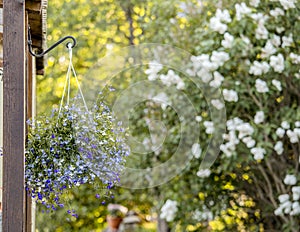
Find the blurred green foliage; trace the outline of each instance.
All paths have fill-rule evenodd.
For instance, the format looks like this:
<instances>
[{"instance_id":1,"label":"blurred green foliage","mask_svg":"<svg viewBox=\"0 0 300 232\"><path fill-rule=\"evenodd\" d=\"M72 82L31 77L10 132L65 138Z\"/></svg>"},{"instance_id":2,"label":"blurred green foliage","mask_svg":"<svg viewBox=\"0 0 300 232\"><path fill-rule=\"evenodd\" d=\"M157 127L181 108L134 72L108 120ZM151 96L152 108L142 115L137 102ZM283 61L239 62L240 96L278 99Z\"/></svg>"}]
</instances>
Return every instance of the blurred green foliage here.
<instances>
[{"instance_id":1,"label":"blurred green foliage","mask_svg":"<svg viewBox=\"0 0 300 232\"><path fill-rule=\"evenodd\" d=\"M181 1L177 0L157 0L147 1L129 0L125 1L119 0L51 0L48 6L48 43L51 44L63 36L70 34L76 38L78 43L73 50L73 63L80 79L85 76L99 59L109 53L111 49L116 50L125 46L143 43L156 43L167 44L184 49L193 54L206 51L202 43L207 39L207 35L199 32L205 28L204 23L209 14L202 14L207 10L201 10L202 5L196 0ZM180 200L184 208L180 208L181 212L177 218L180 223L171 225L175 230L186 231L188 227L190 231L204 230L207 224L197 224L193 218L193 211L212 199L218 199L219 203L214 206L216 208L233 198L231 186L238 180L229 175L218 174L209 178L215 183L212 193L208 195L206 191L211 191L211 185L206 187L201 180L195 177L195 171L198 167L198 162L192 162L187 168L185 175L178 176L166 184L157 187L144 190L133 190L121 188L114 189L114 199L96 199L97 191L89 186L83 186L68 192L65 196L69 205L54 212L40 213L45 209L39 208L37 215L37 228L41 231L100 231L105 226L106 208L106 203L115 202L120 203L142 215L145 220L159 215L161 207L168 198ZM38 113L48 112L58 104L61 97L67 65L68 53L64 46L59 46L48 55L48 65L45 71L45 76L38 76ZM133 154L128 160L129 166L146 168L168 160L178 141L176 125L180 126L176 121L176 115L172 110L167 113L169 115L165 122L174 132L167 140L167 149L163 153L160 160L153 159L153 154L142 156L142 160ZM150 134L144 120L143 109L145 105L140 104L131 116L131 130L133 135L141 141ZM128 73L122 73L119 78L121 85L130 85L131 79L140 78L142 71L137 69ZM199 111L205 109L208 105L201 103L201 92L192 87L186 93L200 105ZM66 217L66 209L74 209L80 215L78 219ZM154 105L152 109L152 116L162 118L160 107ZM188 9L183 10L183 2ZM189 11L188 15L183 11ZM105 200L105 204L101 203Z\"/></svg>"},{"instance_id":2,"label":"blurred green foliage","mask_svg":"<svg viewBox=\"0 0 300 232\"><path fill-rule=\"evenodd\" d=\"M159 216L160 210L167 198L180 202L179 209L174 222L168 224L175 231L264 231L264 227L270 231L292 231L297 224L297 220L293 221L289 216L279 217L273 215L277 195L284 193L277 190L283 189L281 181L285 174L282 170L292 170L296 159L295 147L287 145L288 157L273 155L273 144L277 138L274 130L283 119L293 121L300 117L297 109L297 92L292 86L300 86L297 80L290 78L288 71L296 72L298 68L286 62L291 67L281 76L273 72L272 77L283 78L282 86L290 86L284 92L272 97L254 92L254 78L249 78L247 59L252 61L261 58L257 55L263 46L260 40L256 40L253 32L256 26L250 18L233 21L230 32L236 36L235 45L227 51L232 57L221 70L226 80L222 88L236 88L239 94L239 104L226 102L226 109L230 118L237 115L244 120L249 120L255 128L254 136L259 145L265 145L272 159L260 162L254 160L247 147L243 144L236 149L231 157L220 155L214 164L212 174L207 178L198 178L196 174L199 167L199 160L193 159L182 173L167 183L150 189L134 190L119 188L114 189L114 199L97 199L95 196L98 190L86 185L68 192L66 196L70 208L77 211L79 218L67 218L66 213L67 208L48 214L42 214L39 209L37 217L37 226L40 231L100 231L105 226L106 206L101 204L103 200L107 203L120 203L140 213L144 219L146 228L148 218ZM155 0L150 1L126 0L68 0L64 1L50 0L48 11L48 40L49 44L68 34L75 36L79 44L73 49L74 65L82 80L99 59L110 52L129 45L145 43L168 44L185 50L195 55L212 52L220 47L223 36L209 30L207 20L215 14L216 8L230 6L230 14L234 12L234 3L239 1ZM159 158L152 153L141 157L134 153L128 159L128 166L133 167L147 167L154 166L169 159L178 141L179 120L175 112L170 109L163 112L159 106L145 102L136 106L130 116L130 133L140 141L148 137L150 133L145 118L162 119L165 125L173 132L166 140L166 145ZM58 103L61 97L68 59L66 48L61 46L49 54L45 77L38 77L38 112L46 112ZM188 89L185 93L198 106L197 110L206 121L211 119L201 92L193 87L192 83L187 82ZM117 75L119 90L140 78L147 78L142 70L134 69ZM292 30L298 44L294 48L299 50L299 27L293 25L297 13L285 16L285 21L277 21ZM202 210L205 205L217 216L211 222L194 219L195 210ZM261 110L257 104L268 114L267 124L255 126L253 122L253 116L257 110ZM238 35L243 34L254 41L252 49L244 56L249 46ZM264 9L280 3L261 0ZM208 135L204 133L200 135L200 142L207 140ZM279 185L268 185L268 177ZM273 24L269 24L267 29L275 31ZM149 111L145 112L145 105ZM205 146L200 145L205 151Z\"/></svg>"}]
</instances>

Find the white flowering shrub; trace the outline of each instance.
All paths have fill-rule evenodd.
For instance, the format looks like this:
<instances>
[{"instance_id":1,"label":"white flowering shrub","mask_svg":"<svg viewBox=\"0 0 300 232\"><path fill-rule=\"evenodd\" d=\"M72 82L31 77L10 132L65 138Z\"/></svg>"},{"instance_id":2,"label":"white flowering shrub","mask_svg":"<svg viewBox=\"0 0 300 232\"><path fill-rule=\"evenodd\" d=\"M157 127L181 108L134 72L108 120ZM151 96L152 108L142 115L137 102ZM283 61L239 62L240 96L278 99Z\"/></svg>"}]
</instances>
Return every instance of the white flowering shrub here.
<instances>
[{"instance_id":1,"label":"white flowering shrub","mask_svg":"<svg viewBox=\"0 0 300 232\"><path fill-rule=\"evenodd\" d=\"M195 143L190 149L195 161L187 169L181 182L166 190L168 197L174 195L180 210L174 210L167 221L173 221L184 225L191 224L197 229L207 225L214 231L242 230L257 231L260 227L271 231L299 231L299 217L300 213L299 200L299 177L300 101L300 19L299 14L300 2L296 0L264 0L253 0L249 1L223 1L223 7L202 0L200 10L203 21L199 22L200 14L194 11L190 14L181 14L170 22L178 21L189 36L177 40L188 41L186 46L193 54L188 72L191 77L199 78L206 85L213 89L221 89L225 103L217 99L211 99L210 105L218 110L227 109L226 132L222 135L224 140L220 148L220 155L211 169L199 169L201 158L205 151L205 141L214 134L216 128L209 114L209 110L197 105L202 113L195 119L201 126L200 143ZM146 72L149 81L160 80L166 86L176 85L180 91L193 92L192 88L180 74L171 69L164 70L156 60L156 65L150 65ZM199 95L189 98L198 104ZM175 194L179 187L185 194ZM239 211L241 216L231 213L231 210ZM203 212L203 204L207 207ZM187 5L183 10L188 11ZM191 212L196 216L192 217Z\"/></svg>"}]
</instances>

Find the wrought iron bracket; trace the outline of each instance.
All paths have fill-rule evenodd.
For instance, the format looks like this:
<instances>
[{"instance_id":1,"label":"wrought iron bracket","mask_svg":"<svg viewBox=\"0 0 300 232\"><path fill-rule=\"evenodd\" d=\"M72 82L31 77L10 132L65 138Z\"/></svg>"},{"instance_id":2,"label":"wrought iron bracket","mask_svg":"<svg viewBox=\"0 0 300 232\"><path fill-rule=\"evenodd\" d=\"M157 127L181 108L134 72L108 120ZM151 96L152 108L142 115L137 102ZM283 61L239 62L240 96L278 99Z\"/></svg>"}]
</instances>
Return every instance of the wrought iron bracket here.
<instances>
[{"instance_id":1,"label":"wrought iron bracket","mask_svg":"<svg viewBox=\"0 0 300 232\"><path fill-rule=\"evenodd\" d=\"M32 42L31 35L30 26L28 26L28 45L29 53L33 56L37 58L41 58L42 57L63 42L68 39L71 39L73 43L69 42L66 45L67 48L69 48L69 46L72 48L76 46L76 39L72 36L66 36L59 40L51 46L46 50L39 54L35 54L32 49ZM69 45L70 43L71 45L71 46Z\"/></svg>"}]
</instances>

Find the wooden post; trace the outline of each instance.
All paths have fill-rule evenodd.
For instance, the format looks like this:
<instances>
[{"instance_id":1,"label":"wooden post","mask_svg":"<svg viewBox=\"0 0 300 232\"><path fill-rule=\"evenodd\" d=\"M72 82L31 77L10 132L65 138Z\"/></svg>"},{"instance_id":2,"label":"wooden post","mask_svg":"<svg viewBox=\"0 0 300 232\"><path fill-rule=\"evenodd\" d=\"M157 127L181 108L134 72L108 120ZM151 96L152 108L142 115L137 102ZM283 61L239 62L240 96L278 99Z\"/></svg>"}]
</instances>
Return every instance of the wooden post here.
<instances>
[{"instance_id":1,"label":"wooden post","mask_svg":"<svg viewBox=\"0 0 300 232\"><path fill-rule=\"evenodd\" d=\"M24 217L25 213L24 174L24 161L25 139L25 30L25 0L4 0L3 3L3 39L4 72L3 83L4 84L3 95L4 108L3 115L4 118L3 135L4 154L3 161L3 232L23 232L25 223Z\"/></svg>"},{"instance_id":2,"label":"wooden post","mask_svg":"<svg viewBox=\"0 0 300 232\"><path fill-rule=\"evenodd\" d=\"M29 52L26 52L27 58L27 62L26 67L27 67L26 88L26 120L34 118L35 114L35 78L36 74L35 70L36 66L35 59L33 56L31 56ZM31 196L30 195L26 193L25 200L26 198L26 227L25 232L33 232L35 227L35 204L32 200ZM27 130L26 133L27 135Z\"/></svg>"}]
</instances>

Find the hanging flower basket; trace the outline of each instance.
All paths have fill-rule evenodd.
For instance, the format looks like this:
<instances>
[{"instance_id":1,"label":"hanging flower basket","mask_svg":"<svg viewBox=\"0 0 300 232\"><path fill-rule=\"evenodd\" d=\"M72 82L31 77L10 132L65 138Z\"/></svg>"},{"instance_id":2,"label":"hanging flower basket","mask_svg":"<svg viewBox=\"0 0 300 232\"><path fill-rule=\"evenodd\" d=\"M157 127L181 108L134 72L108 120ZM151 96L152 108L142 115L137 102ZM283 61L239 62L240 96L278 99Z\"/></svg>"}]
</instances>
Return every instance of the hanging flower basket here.
<instances>
[{"instance_id":1,"label":"hanging flower basket","mask_svg":"<svg viewBox=\"0 0 300 232\"><path fill-rule=\"evenodd\" d=\"M91 184L95 183L105 185L109 190L119 179L124 163L124 157L128 155L128 151L125 141L125 132L121 125L116 123L114 118L108 107L100 100L96 103L91 111L88 109L82 93L79 84L72 62L72 51L69 47L70 61L66 78L64 90L59 110L55 110L50 117L42 116L38 117L34 120L28 121L29 127L28 138L25 155L25 181L26 189L32 197L39 203L41 203L54 210L58 207L63 207L60 197L63 192L67 189L87 183ZM71 101L69 97L70 93L70 76L72 70L78 87L80 95ZM64 105L64 96L67 92L67 101ZM79 101L84 103L82 108L78 103ZM98 99L103 99L100 95Z\"/></svg>"},{"instance_id":2,"label":"hanging flower basket","mask_svg":"<svg viewBox=\"0 0 300 232\"><path fill-rule=\"evenodd\" d=\"M64 190L87 183L99 182L99 181L110 188L114 183L118 182L124 163L124 157L128 155L128 150L124 141L125 132L121 127L116 125L109 109L102 104L102 106L94 106L94 113L88 113L78 107L72 106L63 108L60 113L54 111L51 117L40 117L33 121L28 122L30 126L28 136L25 158L25 166L26 164L25 176L26 190L30 192L31 196L41 203L52 207L61 206L60 197Z\"/></svg>"}]
</instances>

